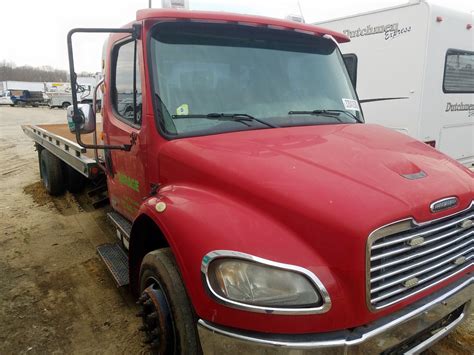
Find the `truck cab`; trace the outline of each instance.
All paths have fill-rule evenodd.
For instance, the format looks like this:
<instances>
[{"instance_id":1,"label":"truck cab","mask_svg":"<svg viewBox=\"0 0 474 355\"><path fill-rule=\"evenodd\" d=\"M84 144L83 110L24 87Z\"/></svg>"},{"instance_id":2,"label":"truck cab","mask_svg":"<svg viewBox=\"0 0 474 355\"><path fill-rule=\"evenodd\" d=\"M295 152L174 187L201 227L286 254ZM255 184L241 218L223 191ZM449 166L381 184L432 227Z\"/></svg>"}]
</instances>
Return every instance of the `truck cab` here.
<instances>
[{"instance_id":1,"label":"truck cab","mask_svg":"<svg viewBox=\"0 0 474 355\"><path fill-rule=\"evenodd\" d=\"M110 201L127 264L130 287L138 299L146 340L157 353L286 353L301 352L356 353L422 351L467 317L473 293L474 174L452 159L421 142L382 126L366 124L338 46L347 36L312 25L254 16L166 9L138 11L136 20L110 35L105 53L102 131L96 132L94 109L76 105L70 112L70 126L82 146L98 150L97 159L106 176ZM85 144L80 136L92 132L102 139L101 144Z\"/></svg>"}]
</instances>

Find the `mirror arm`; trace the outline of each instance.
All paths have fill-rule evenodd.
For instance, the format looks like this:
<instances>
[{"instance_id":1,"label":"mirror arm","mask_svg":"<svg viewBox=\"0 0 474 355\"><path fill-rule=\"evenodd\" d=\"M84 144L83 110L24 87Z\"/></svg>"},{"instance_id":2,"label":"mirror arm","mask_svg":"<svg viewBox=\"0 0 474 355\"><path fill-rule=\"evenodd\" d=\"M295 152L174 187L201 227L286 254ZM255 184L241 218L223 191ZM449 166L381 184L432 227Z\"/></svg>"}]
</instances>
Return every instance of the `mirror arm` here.
<instances>
[{"instance_id":1,"label":"mirror arm","mask_svg":"<svg viewBox=\"0 0 474 355\"><path fill-rule=\"evenodd\" d=\"M75 72L72 40L72 36L76 33L130 33L133 39L138 39L140 35L141 25L135 24L130 28L76 28L69 31L67 37L68 56L71 85L71 89L73 110L73 120L75 127L75 132L77 143L84 148L95 149L110 149L130 151L133 144L115 145L107 145L87 144L82 141L81 137L80 128L83 119L78 107L77 94L77 75ZM95 113L95 108L93 108L93 109Z\"/></svg>"},{"instance_id":2,"label":"mirror arm","mask_svg":"<svg viewBox=\"0 0 474 355\"><path fill-rule=\"evenodd\" d=\"M81 133L77 130L78 126L76 123L76 129L75 133L76 139L78 144L84 148L89 149L102 149L117 150L130 151L132 146L132 144L117 145L106 145L88 144L83 142L81 138Z\"/></svg>"}]
</instances>

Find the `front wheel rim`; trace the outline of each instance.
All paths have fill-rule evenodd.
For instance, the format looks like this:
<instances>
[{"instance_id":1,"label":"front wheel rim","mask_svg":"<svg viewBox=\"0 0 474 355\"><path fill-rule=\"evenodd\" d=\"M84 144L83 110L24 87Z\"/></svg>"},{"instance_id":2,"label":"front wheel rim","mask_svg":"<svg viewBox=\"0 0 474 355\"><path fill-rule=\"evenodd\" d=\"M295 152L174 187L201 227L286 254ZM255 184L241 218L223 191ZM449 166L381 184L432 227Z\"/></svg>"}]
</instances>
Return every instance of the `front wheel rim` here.
<instances>
[{"instance_id":1,"label":"front wheel rim","mask_svg":"<svg viewBox=\"0 0 474 355\"><path fill-rule=\"evenodd\" d=\"M141 317L143 324L139 329L145 333L145 343L149 343L153 350L160 354L174 354L176 347L176 339L171 308L161 285L155 277L149 277L145 283L145 287L137 303L141 306L141 311L136 315Z\"/></svg>"}]
</instances>

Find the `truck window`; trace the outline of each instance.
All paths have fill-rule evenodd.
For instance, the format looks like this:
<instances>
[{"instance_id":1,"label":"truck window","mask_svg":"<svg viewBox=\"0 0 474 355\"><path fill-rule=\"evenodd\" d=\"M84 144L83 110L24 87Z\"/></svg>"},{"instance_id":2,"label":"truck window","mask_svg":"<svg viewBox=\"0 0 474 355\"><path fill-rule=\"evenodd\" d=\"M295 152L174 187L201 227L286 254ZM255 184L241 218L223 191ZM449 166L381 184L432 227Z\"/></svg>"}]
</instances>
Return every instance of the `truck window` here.
<instances>
[{"instance_id":1,"label":"truck window","mask_svg":"<svg viewBox=\"0 0 474 355\"><path fill-rule=\"evenodd\" d=\"M356 88L357 76L358 59L356 54L350 53L343 55L344 62L346 66L349 75L354 88Z\"/></svg>"},{"instance_id":2,"label":"truck window","mask_svg":"<svg viewBox=\"0 0 474 355\"><path fill-rule=\"evenodd\" d=\"M454 49L449 49L446 54L445 66L444 70L443 91L446 93L474 93L474 52L472 52Z\"/></svg>"},{"instance_id":3,"label":"truck window","mask_svg":"<svg viewBox=\"0 0 474 355\"><path fill-rule=\"evenodd\" d=\"M135 41L129 41L120 44L114 49L115 59L115 64L113 76L113 80L112 101L117 114L126 121L135 125L140 124L141 118L141 102L142 98L141 91L140 74L138 69L136 49ZM136 74L136 88L134 88L134 70ZM136 106L134 109L134 94L136 94Z\"/></svg>"},{"instance_id":4,"label":"truck window","mask_svg":"<svg viewBox=\"0 0 474 355\"><path fill-rule=\"evenodd\" d=\"M206 135L239 130L269 128L254 122L247 124L236 121L213 120L188 116L204 116L210 113L245 114L280 127L325 124L355 123L360 115L354 90L344 66L343 58L335 43L328 39L298 32L241 25L179 22L167 23L157 24L150 40L151 59L150 64L158 122L165 134L176 136ZM291 115L290 111L310 111L315 110L341 110L337 120L333 117ZM347 101L355 105L349 108Z\"/></svg>"}]
</instances>

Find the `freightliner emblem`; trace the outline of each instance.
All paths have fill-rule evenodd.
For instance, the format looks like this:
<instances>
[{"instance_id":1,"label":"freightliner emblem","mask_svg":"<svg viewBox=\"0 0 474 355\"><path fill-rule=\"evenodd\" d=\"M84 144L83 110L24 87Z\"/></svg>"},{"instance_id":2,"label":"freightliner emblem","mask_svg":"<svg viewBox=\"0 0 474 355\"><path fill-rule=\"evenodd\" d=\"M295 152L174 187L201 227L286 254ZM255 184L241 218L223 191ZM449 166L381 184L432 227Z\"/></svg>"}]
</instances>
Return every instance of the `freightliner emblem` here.
<instances>
[{"instance_id":1,"label":"freightliner emblem","mask_svg":"<svg viewBox=\"0 0 474 355\"><path fill-rule=\"evenodd\" d=\"M450 198L445 198L434 202L430 205L430 209L432 213L438 212L454 207L458 205L458 198L456 197L448 197Z\"/></svg>"}]
</instances>

